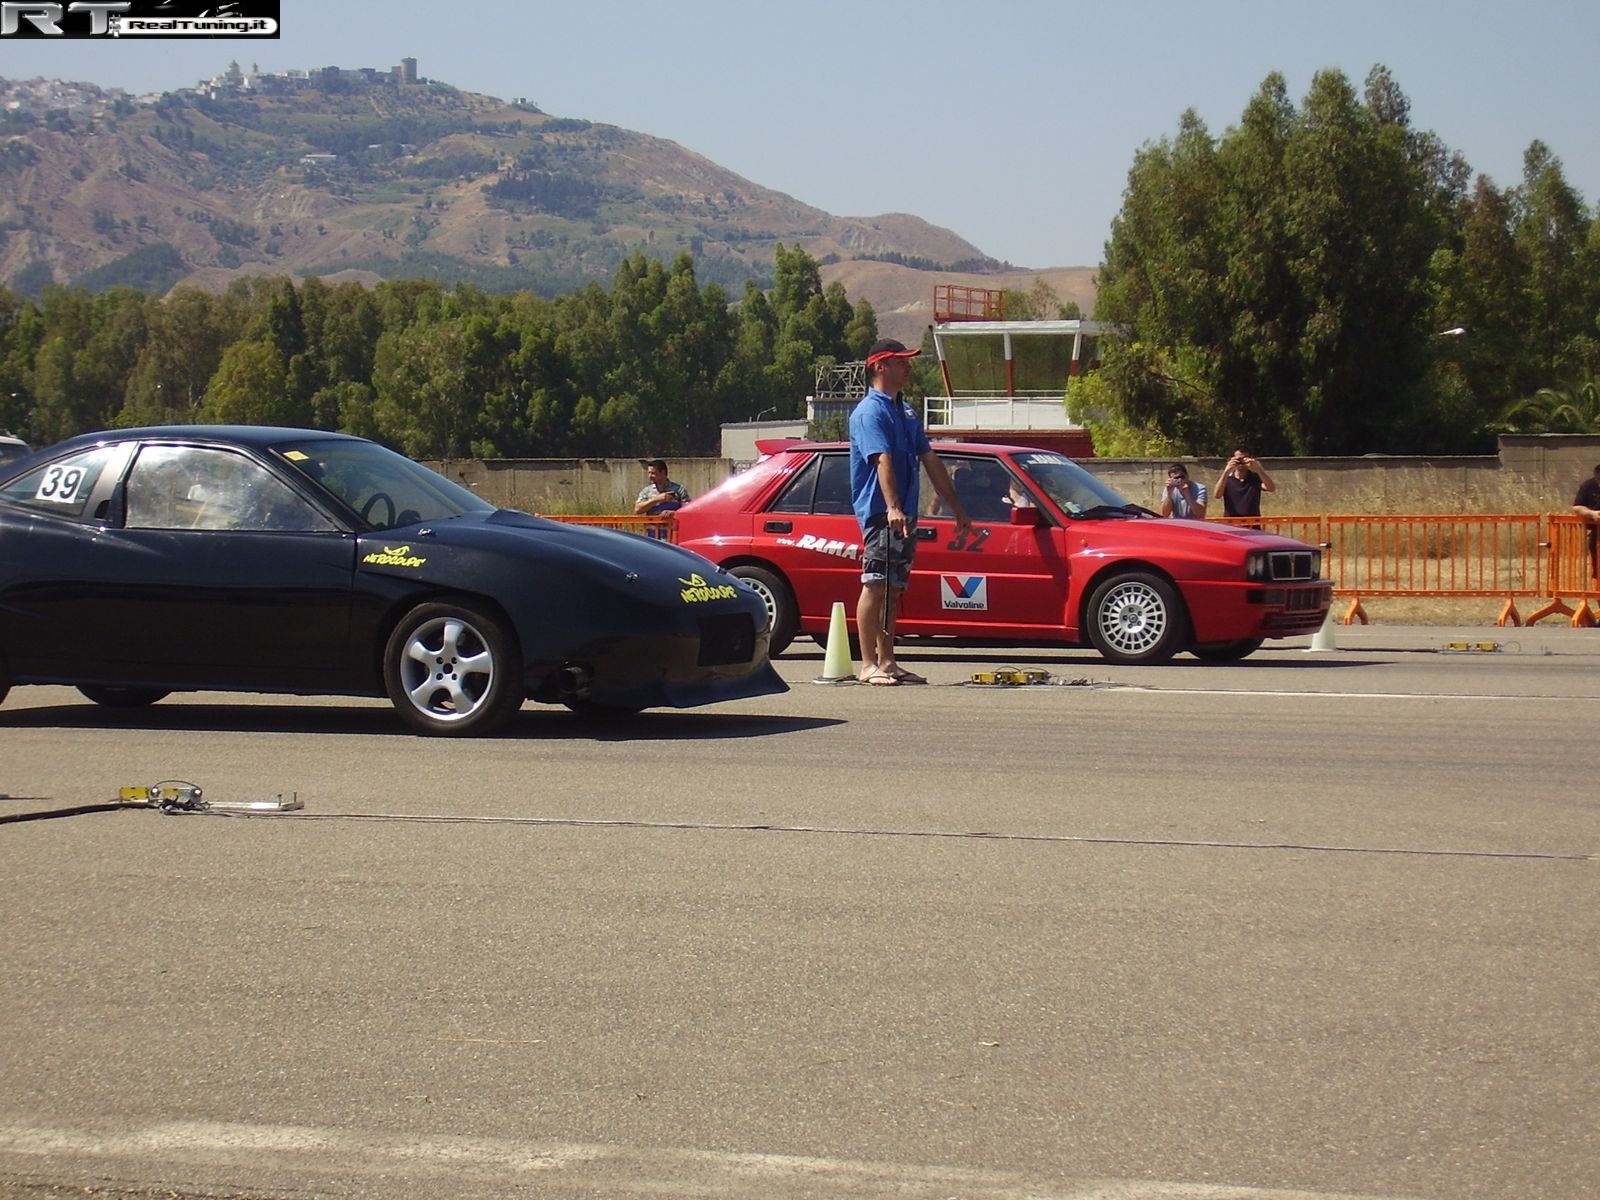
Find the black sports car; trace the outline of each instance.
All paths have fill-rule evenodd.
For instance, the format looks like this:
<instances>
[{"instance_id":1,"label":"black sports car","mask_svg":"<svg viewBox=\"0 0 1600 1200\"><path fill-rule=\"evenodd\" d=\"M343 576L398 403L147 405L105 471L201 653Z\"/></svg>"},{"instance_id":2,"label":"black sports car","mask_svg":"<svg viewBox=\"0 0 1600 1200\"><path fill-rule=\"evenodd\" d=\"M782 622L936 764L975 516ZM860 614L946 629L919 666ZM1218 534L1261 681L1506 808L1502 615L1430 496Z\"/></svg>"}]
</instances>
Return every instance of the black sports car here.
<instances>
[{"instance_id":1,"label":"black sports car","mask_svg":"<svg viewBox=\"0 0 1600 1200\"><path fill-rule=\"evenodd\" d=\"M14 684L69 684L105 706L145 706L178 689L387 696L410 727L428 734L486 733L503 723L528 698L593 712L685 707L787 690L767 661L768 621L760 596L701 557L658 540L563 524L492 506L458 485L373 442L349 436L297 429L200 426L137 429L82 435L0 468L0 701Z\"/></svg>"}]
</instances>

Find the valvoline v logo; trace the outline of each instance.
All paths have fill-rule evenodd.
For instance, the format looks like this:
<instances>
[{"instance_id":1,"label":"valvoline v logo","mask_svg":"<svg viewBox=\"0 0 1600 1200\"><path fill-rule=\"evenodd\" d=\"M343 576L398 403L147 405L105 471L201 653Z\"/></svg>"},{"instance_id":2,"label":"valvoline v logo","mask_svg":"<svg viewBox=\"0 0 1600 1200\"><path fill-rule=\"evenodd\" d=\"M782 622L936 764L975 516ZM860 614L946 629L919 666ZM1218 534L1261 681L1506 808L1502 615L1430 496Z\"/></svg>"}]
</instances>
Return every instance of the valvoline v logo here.
<instances>
[{"instance_id":1,"label":"valvoline v logo","mask_svg":"<svg viewBox=\"0 0 1600 1200\"><path fill-rule=\"evenodd\" d=\"M965 610L986 611L988 607L987 600L987 576L960 576L943 574L940 578L942 608L946 610Z\"/></svg>"}]
</instances>

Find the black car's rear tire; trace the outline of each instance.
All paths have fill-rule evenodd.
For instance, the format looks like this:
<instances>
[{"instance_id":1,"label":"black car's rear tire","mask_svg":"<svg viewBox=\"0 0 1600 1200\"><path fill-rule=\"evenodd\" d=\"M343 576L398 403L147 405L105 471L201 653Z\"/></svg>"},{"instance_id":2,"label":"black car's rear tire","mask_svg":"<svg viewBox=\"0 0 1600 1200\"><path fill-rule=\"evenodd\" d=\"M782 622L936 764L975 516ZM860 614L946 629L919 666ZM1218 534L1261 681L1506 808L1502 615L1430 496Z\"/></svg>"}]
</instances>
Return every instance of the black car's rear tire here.
<instances>
[{"instance_id":1,"label":"black car's rear tire","mask_svg":"<svg viewBox=\"0 0 1600 1200\"><path fill-rule=\"evenodd\" d=\"M167 689L111 686L82 685L77 688L83 696L99 705L111 708L126 709L144 707L154 704L171 693Z\"/></svg>"},{"instance_id":2,"label":"black car's rear tire","mask_svg":"<svg viewBox=\"0 0 1600 1200\"><path fill-rule=\"evenodd\" d=\"M498 618L466 604L435 602L416 606L400 621L389 638L382 657L385 688L402 721L421 734L440 736L464 736L490 733L506 723L525 700L519 647Z\"/></svg>"},{"instance_id":3,"label":"black car's rear tire","mask_svg":"<svg viewBox=\"0 0 1600 1200\"><path fill-rule=\"evenodd\" d=\"M1114 663L1138 665L1156 664L1170 660L1188 637L1187 614L1175 587L1163 577L1147 572L1115 573L1098 584L1090 596L1086 613L1086 633L1091 643L1106 659Z\"/></svg>"},{"instance_id":4,"label":"black car's rear tire","mask_svg":"<svg viewBox=\"0 0 1600 1200\"><path fill-rule=\"evenodd\" d=\"M1219 642L1198 644L1190 647L1190 651L1199 659L1206 662L1234 662L1242 660L1252 654L1264 644L1264 639L1256 638Z\"/></svg>"},{"instance_id":5,"label":"black car's rear tire","mask_svg":"<svg viewBox=\"0 0 1600 1200\"><path fill-rule=\"evenodd\" d=\"M750 565L740 565L729 569L728 574L745 581L762 599L767 609L770 629L768 652L770 657L777 657L792 643L798 627L797 605L792 590L782 577L767 569Z\"/></svg>"}]
</instances>

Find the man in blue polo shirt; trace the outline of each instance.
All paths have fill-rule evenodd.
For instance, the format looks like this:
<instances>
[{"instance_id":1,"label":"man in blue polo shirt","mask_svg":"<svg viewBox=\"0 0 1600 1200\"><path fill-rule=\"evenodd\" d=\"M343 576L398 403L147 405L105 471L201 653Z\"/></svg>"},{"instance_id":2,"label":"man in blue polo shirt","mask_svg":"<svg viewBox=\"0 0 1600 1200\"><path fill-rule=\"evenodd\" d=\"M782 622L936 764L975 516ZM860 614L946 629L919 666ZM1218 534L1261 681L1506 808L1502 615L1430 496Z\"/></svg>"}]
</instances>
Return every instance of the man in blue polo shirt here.
<instances>
[{"instance_id":1,"label":"man in blue polo shirt","mask_svg":"<svg viewBox=\"0 0 1600 1200\"><path fill-rule=\"evenodd\" d=\"M850 417L850 458L853 507L862 531L862 588L857 607L857 626L863 662L859 682L880 686L927 682L923 678L899 666L894 657L894 624L899 598L908 585L915 548L914 532L919 505L920 468L926 468L931 483L954 516L958 536L971 528L971 522L940 458L932 451L918 416L899 396L910 375L910 359L921 353L890 338L876 342L865 361L870 388Z\"/></svg>"}]
</instances>

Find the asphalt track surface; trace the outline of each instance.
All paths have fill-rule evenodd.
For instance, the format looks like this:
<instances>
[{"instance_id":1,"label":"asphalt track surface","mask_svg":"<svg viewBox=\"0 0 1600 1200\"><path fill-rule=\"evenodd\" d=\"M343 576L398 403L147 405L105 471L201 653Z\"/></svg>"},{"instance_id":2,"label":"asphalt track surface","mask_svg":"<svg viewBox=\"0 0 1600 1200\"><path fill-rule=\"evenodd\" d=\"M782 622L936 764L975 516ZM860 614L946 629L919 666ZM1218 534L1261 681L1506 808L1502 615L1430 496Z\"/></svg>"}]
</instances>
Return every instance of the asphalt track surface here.
<instances>
[{"instance_id":1,"label":"asphalt track surface","mask_svg":"<svg viewBox=\"0 0 1600 1200\"><path fill-rule=\"evenodd\" d=\"M1600 1196L1599 631L1378 629L1340 631L1338 651L1270 650L1240 665L1111 668L1087 652L910 649L930 687L814 686L820 651L782 659L788 695L605 724L530 705L504 738L462 742L411 738L381 703L191 695L133 714L97 709L67 689L16 689L0 711L0 820L0 851L0 1197L775 1197L1487 1200ZM270 818L91 810L125 785L191 779L214 801L298 794L305 810ZM972 671L1045 666L1049 686L961 687Z\"/></svg>"}]
</instances>

